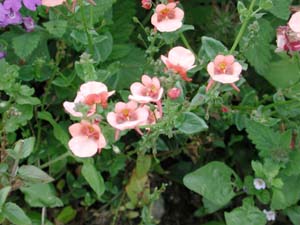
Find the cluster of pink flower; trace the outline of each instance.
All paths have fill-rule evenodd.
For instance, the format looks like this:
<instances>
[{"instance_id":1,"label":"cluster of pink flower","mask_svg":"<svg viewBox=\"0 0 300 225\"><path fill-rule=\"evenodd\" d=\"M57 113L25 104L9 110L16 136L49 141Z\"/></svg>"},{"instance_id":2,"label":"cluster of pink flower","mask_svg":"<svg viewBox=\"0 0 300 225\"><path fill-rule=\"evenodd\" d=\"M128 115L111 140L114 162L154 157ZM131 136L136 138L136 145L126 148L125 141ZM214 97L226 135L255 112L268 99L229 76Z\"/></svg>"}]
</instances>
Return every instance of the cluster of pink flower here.
<instances>
[{"instance_id":1,"label":"cluster of pink flower","mask_svg":"<svg viewBox=\"0 0 300 225\"><path fill-rule=\"evenodd\" d=\"M66 111L73 116L82 118L81 122L73 124L69 127L69 131L72 137L68 144L73 154L79 157L89 157L101 151L102 148L106 146L106 141L99 126L100 121L99 117L93 117L96 112L97 105L105 109L108 105L107 101L110 96L114 94L114 91L108 92L107 86L100 82L91 81L81 85L74 102L64 102L63 105ZM135 129L139 134L143 134L139 127L142 126L155 124L158 119L162 117L162 106L161 101L163 93L164 92L157 77L152 78L147 75L142 75L142 82L135 82L130 86L131 94L129 97L130 102L120 102L116 103L114 111L107 114L107 121L112 127L116 129L115 138L118 139L120 131L131 129ZM155 103L154 110L151 110L151 103ZM85 108L85 113L83 112Z\"/></svg>"},{"instance_id":2,"label":"cluster of pink flower","mask_svg":"<svg viewBox=\"0 0 300 225\"><path fill-rule=\"evenodd\" d=\"M299 24L300 18L300 12L295 12L291 17L287 25L285 26L281 26L277 28L277 47L276 52L289 51L299 51L300 49L300 22Z\"/></svg>"},{"instance_id":3,"label":"cluster of pink flower","mask_svg":"<svg viewBox=\"0 0 300 225\"><path fill-rule=\"evenodd\" d=\"M208 63L207 70L210 76L210 78L206 90L208 91L216 81L225 84L230 84L235 90L239 91L239 89L234 83L240 79L240 75L242 71L242 67L240 63L236 62L236 61L233 55L217 55L214 60L215 61ZM151 22L155 29L161 32L172 32L177 30L183 26L182 21L184 17L184 11L177 6L178 2L171 1L167 4L158 4L155 9L155 13L151 16ZM181 76L183 80L187 81L191 81L192 79L187 77L187 71L194 67L195 57L191 51L182 47L175 47L169 52L168 57L162 56L161 59L165 64L168 69L173 71ZM142 7L147 8L147 9L152 6L152 1L146 0L142 0Z\"/></svg>"}]
</instances>

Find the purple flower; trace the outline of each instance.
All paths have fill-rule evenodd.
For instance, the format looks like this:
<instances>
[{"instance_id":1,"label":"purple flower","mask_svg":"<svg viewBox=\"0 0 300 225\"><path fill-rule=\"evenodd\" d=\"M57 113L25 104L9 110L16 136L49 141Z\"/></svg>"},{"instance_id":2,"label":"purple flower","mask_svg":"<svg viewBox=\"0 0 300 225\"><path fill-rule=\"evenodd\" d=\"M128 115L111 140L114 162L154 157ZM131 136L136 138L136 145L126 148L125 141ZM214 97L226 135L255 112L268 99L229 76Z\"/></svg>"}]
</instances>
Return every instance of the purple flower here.
<instances>
[{"instance_id":1,"label":"purple flower","mask_svg":"<svg viewBox=\"0 0 300 225\"><path fill-rule=\"evenodd\" d=\"M41 0L23 0L23 3L26 8L32 11L35 11L37 6L40 5L41 5Z\"/></svg>"},{"instance_id":2,"label":"purple flower","mask_svg":"<svg viewBox=\"0 0 300 225\"><path fill-rule=\"evenodd\" d=\"M3 4L4 8L8 10L11 10L15 12L19 11L22 6L21 4L21 0L5 0Z\"/></svg>"},{"instance_id":3,"label":"purple flower","mask_svg":"<svg viewBox=\"0 0 300 225\"><path fill-rule=\"evenodd\" d=\"M27 32L29 32L33 31L35 26L34 21L31 17L23 17L23 24Z\"/></svg>"},{"instance_id":4,"label":"purple flower","mask_svg":"<svg viewBox=\"0 0 300 225\"><path fill-rule=\"evenodd\" d=\"M0 51L0 59L1 59L5 58L6 54L6 52L2 51Z\"/></svg>"}]
</instances>

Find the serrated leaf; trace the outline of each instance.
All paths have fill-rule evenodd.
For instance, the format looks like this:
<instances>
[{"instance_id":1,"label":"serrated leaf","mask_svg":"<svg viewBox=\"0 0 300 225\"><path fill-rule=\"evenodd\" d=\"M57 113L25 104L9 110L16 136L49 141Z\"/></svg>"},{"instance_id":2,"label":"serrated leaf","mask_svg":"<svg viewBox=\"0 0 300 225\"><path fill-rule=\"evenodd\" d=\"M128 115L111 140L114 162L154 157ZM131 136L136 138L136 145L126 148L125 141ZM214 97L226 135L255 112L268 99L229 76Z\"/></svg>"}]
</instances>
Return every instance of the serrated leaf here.
<instances>
[{"instance_id":1,"label":"serrated leaf","mask_svg":"<svg viewBox=\"0 0 300 225\"><path fill-rule=\"evenodd\" d=\"M24 181L34 183L48 183L53 181L54 179L51 177L46 173L37 167L30 165L22 165L18 170L18 174Z\"/></svg>"},{"instance_id":2,"label":"serrated leaf","mask_svg":"<svg viewBox=\"0 0 300 225\"><path fill-rule=\"evenodd\" d=\"M255 69L259 74L263 74L268 71L269 66L272 56L270 47L270 43L275 35L275 31L268 21L263 19L259 19L261 20L256 20L248 26L248 30L245 33L240 43L240 50L245 56L250 63Z\"/></svg>"},{"instance_id":3,"label":"serrated leaf","mask_svg":"<svg viewBox=\"0 0 300 225\"><path fill-rule=\"evenodd\" d=\"M283 176L279 178L281 178L283 182L283 186L281 189L275 188L273 188L273 193L271 201L271 207L273 210L277 210L284 209L293 205L297 203L300 199L300 188L299 190L300 182L300 177L298 176Z\"/></svg>"},{"instance_id":4,"label":"serrated leaf","mask_svg":"<svg viewBox=\"0 0 300 225\"><path fill-rule=\"evenodd\" d=\"M246 123L246 129L248 136L251 140L256 146L259 151L260 156L266 159L272 159L273 161L286 163L288 161L288 157L290 150L289 145L292 135L291 131L287 131L283 133L276 132L272 130L272 129L249 119Z\"/></svg>"},{"instance_id":5,"label":"serrated leaf","mask_svg":"<svg viewBox=\"0 0 300 225\"><path fill-rule=\"evenodd\" d=\"M284 20L287 20L290 14L290 12L289 8L292 2L292 0L272 0L273 3L273 7L268 10L270 12L277 17Z\"/></svg>"},{"instance_id":6,"label":"serrated leaf","mask_svg":"<svg viewBox=\"0 0 300 225\"><path fill-rule=\"evenodd\" d=\"M26 59L37 47L41 38L41 37L39 34L35 33L27 33L13 38L12 41L12 45L16 55L20 58L22 59Z\"/></svg>"},{"instance_id":7,"label":"serrated leaf","mask_svg":"<svg viewBox=\"0 0 300 225\"><path fill-rule=\"evenodd\" d=\"M275 61L270 64L267 71L261 75L269 81L274 87L279 88L286 88L291 86L295 84L300 78L300 72L298 64L300 62L296 62L299 60L297 57L293 58L284 55L279 61Z\"/></svg>"},{"instance_id":8,"label":"serrated leaf","mask_svg":"<svg viewBox=\"0 0 300 225\"><path fill-rule=\"evenodd\" d=\"M3 209L3 213L4 217L14 224L19 225L31 225L32 223L30 219L20 207L14 203L10 202L9 202L7 203L6 203Z\"/></svg>"},{"instance_id":9,"label":"serrated leaf","mask_svg":"<svg viewBox=\"0 0 300 225\"><path fill-rule=\"evenodd\" d=\"M51 20L51 21L43 23L43 24L49 33L53 35L58 38L61 38L64 34L68 25L66 20Z\"/></svg>"},{"instance_id":10,"label":"serrated leaf","mask_svg":"<svg viewBox=\"0 0 300 225\"><path fill-rule=\"evenodd\" d=\"M21 187L20 191L21 190L25 196L25 201L32 207L51 207L49 208L59 207L63 206L63 202L57 197L55 195L55 191L53 187L49 184L34 184L27 187Z\"/></svg>"},{"instance_id":11,"label":"serrated leaf","mask_svg":"<svg viewBox=\"0 0 300 225\"><path fill-rule=\"evenodd\" d=\"M234 174L231 168L224 164L225 163L214 161L216 162L211 162L193 172L186 175L183 180L184 185L188 188L204 197L209 201L214 204L218 206L223 206L227 204L235 195L232 184L231 178Z\"/></svg>"},{"instance_id":12,"label":"serrated leaf","mask_svg":"<svg viewBox=\"0 0 300 225\"><path fill-rule=\"evenodd\" d=\"M98 172L97 170L93 162L94 161L88 160L84 162L81 172L83 176L91 187L96 193L98 198L100 198L102 194L103 194L105 190L105 186L104 181L99 170Z\"/></svg>"}]
</instances>

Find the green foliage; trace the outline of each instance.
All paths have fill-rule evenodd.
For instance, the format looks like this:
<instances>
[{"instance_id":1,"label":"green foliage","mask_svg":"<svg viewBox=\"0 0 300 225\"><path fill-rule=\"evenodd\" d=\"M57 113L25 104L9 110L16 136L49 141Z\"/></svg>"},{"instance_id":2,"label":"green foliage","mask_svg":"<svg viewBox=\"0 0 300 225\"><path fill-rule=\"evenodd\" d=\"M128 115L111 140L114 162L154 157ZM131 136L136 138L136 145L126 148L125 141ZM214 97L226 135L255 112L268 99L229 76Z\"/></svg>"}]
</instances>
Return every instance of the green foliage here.
<instances>
[{"instance_id":1,"label":"green foliage","mask_svg":"<svg viewBox=\"0 0 300 225\"><path fill-rule=\"evenodd\" d=\"M19 206L14 203L10 202L9 202L5 204L3 208L3 213L4 217L14 224L19 225L31 225L31 221L30 219Z\"/></svg>"},{"instance_id":2,"label":"green foliage","mask_svg":"<svg viewBox=\"0 0 300 225\"><path fill-rule=\"evenodd\" d=\"M195 114L190 112L186 112L182 114L181 114L179 118L178 117L178 122L176 126L180 131L186 134L193 134L204 131L208 129L208 127L204 120L199 117Z\"/></svg>"},{"instance_id":3,"label":"green foliage","mask_svg":"<svg viewBox=\"0 0 300 225\"><path fill-rule=\"evenodd\" d=\"M269 66L272 56L271 52L270 43L273 39L275 33L273 28L267 20L263 19L254 20L249 26L242 39L240 43L240 50L242 53L259 74L264 74L269 72L268 70ZM259 52L259 54L256 53Z\"/></svg>"},{"instance_id":4,"label":"green foliage","mask_svg":"<svg viewBox=\"0 0 300 225\"><path fill-rule=\"evenodd\" d=\"M226 224L229 225L239 225L243 224L256 225L265 225L267 221L266 222L266 218L263 212L258 209L257 207L250 205L244 203L242 207L236 208L232 211L229 213L226 212L225 215Z\"/></svg>"},{"instance_id":5,"label":"green foliage","mask_svg":"<svg viewBox=\"0 0 300 225\"><path fill-rule=\"evenodd\" d=\"M25 59L37 48L40 41L41 36L39 34L35 33L27 33L13 38L12 43L15 53L19 58L24 59Z\"/></svg>"},{"instance_id":6,"label":"green foliage","mask_svg":"<svg viewBox=\"0 0 300 225\"><path fill-rule=\"evenodd\" d=\"M206 165L193 172L186 175L183 180L185 186L199 194L203 196L208 200L213 203L219 206L223 206L227 204L235 195L232 184L231 177L234 176L234 172L228 166L223 163L219 162L211 162Z\"/></svg>"},{"instance_id":7,"label":"green foliage","mask_svg":"<svg viewBox=\"0 0 300 225\"><path fill-rule=\"evenodd\" d=\"M201 39L202 43L202 45L199 51L198 56L202 58L202 57L208 60L212 60L219 54L223 54L227 53L228 50L227 49L220 41L210 37L203 36Z\"/></svg>"},{"instance_id":8,"label":"green foliage","mask_svg":"<svg viewBox=\"0 0 300 225\"><path fill-rule=\"evenodd\" d=\"M100 198L103 193L104 193L105 189L104 181L101 175L102 174L98 172L94 165L93 161L91 160L86 160L83 165L81 172L83 176L89 184L91 187L96 193L98 198Z\"/></svg>"},{"instance_id":9,"label":"green foliage","mask_svg":"<svg viewBox=\"0 0 300 225\"><path fill-rule=\"evenodd\" d=\"M269 9L270 12L277 17L281 19L287 20L290 14L289 8L290 4L291 6L292 0L272 0L273 4L273 7Z\"/></svg>"},{"instance_id":10,"label":"green foliage","mask_svg":"<svg viewBox=\"0 0 300 225\"><path fill-rule=\"evenodd\" d=\"M260 156L267 159L271 159L277 162L281 162L285 163L288 161L288 157L290 150L290 146L289 146L292 136L291 131L287 131L281 134L281 133L273 131L272 129L253 121L249 120L246 124L246 130L249 136L249 137L256 146L259 151Z\"/></svg>"}]
</instances>

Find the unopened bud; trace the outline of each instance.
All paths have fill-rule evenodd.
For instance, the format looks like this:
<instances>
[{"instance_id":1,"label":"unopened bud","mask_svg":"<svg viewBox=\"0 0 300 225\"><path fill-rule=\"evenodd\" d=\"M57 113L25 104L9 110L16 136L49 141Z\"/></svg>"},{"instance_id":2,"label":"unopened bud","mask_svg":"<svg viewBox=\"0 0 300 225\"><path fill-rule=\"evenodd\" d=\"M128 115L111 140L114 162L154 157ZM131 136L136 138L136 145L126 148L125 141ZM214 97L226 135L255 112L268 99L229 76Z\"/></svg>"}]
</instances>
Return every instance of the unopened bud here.
<instances>
[{"instance_id":1,"label":"unopened bud","mask_svg":"<svg viewBox=\"0 0 300 225\"><path fill-rule=\"evenodd\" d=\"M181 94L181 90L178 88L174 87L174 88L169 89L167 94L170 99L174 100L178 98Z\"/></svg>"}]
</instances>

